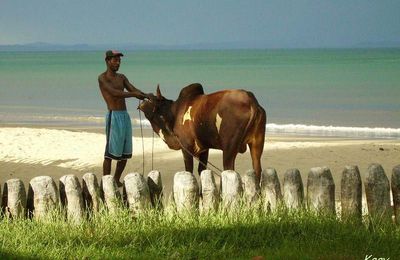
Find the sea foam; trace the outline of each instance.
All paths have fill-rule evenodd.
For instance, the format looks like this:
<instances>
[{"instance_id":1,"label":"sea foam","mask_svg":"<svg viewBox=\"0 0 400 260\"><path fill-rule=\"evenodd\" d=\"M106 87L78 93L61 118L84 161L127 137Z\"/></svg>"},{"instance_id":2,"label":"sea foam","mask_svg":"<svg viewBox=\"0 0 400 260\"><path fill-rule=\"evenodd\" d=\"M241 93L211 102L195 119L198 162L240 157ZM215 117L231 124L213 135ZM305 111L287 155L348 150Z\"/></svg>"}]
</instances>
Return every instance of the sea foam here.
<instances>
[{"instance_id":1,"label":"sea foam","mask_svg":"<svg viewBox=\"0 0 400 260\"><path fill-rule=\"evenodd\" d=\"M400 139L400 129L395 128L363 127L354 127L332 126L319 126L315 125L293 124L275 124L271 123L266 125L266 133L283 134L305 135L314 136L344 137L361 138L391 138Z\"/></svg>"},{"instance_id":2,"label":"sea foam","mask_svg":"<svg viewBox=\"0 0 400 260\"><path fill-rule=\"evenodd\" d=\"M266 126L266 134L293 135L315 136L328 137L361 138L367 138L400 139L400 128L365 127L337 126L333 126L298 124L284 124L268 123ZM0 123L23 123L45 125L62 124L75 125L85 125L104 126L105 116L89 115L74 116L70 115L10 115L6 113L0 113ZM135 128L143 127L144 128L151 128L150 122L142 116L142 120L131 114L132 122L132 126Z\"/></svg>"},{"instance_id":3,"label":"sea foam","mask_svg":"<svg viewBox=\"0 0 400 260\"><path fill-rule=\"evenodd\" d=\"M271 123L266 125L266 134L299 135L311 136L332 137L359 138L369 138L400 139L400 129L396 128L363 127L355 127L333 126L320 126L316 125L294 124L279 124ZM138 119L133 119L132 122L134 127L140 127L140 122L143 127L147 128L151 126L150 122L145 119L141 121Z\"/></svg>"}]
</instances>

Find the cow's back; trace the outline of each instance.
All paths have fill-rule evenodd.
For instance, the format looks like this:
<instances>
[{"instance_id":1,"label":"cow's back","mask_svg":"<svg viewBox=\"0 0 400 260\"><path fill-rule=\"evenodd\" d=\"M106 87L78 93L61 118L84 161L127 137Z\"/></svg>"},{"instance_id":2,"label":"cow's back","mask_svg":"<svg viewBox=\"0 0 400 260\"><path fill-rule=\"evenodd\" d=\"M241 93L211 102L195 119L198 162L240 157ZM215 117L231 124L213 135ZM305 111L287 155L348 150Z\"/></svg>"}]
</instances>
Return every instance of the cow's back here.
<instances>
[{"instance_id":1,"label":"cow's back","mask_svg":"<svg viewBox=\"0 0 400 260\"><path fill-rule=\"evenodd\" d=\"M246 139L246 129L251 129L251 122L257 111L259 104L252 93L244 90L225 90L205 95L201 94L195 95L190 98L181 99L177 124L179 125L176 129L180 131L180 135L192 137L197 140L199 146L217 149L221 149L230 141L235 138L243 139L242 142ZM243 138L237 136L243 134Z\"/></svg>"}]
</instances>

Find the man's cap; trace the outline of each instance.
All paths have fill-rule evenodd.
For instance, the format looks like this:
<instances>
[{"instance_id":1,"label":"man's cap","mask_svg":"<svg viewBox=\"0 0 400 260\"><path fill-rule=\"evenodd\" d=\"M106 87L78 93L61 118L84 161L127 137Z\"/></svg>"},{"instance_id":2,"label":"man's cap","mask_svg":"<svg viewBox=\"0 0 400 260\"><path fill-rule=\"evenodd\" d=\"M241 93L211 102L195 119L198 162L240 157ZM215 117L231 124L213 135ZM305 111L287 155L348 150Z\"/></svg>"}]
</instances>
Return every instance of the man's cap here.
<instances>
[{"instance_id":1,"label":"man's cap","mask_svg":"<svg viewBox=\"0 0 400 260\"><path fill-rule=\"evenodd\" d=\"M120 56L124 56L121 52L114 50L108 50L107 52L106 50L105 56L106 58L110 58Z\"/></svg>"}]
</instances>

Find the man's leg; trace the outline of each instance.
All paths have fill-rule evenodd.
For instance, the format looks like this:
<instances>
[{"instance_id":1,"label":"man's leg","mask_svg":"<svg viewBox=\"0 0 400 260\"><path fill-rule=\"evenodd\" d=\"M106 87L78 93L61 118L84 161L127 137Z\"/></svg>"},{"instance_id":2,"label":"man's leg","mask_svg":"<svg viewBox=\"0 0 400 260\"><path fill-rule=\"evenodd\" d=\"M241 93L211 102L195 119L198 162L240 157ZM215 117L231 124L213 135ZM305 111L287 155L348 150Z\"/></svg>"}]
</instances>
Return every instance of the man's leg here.
<instances>
[{"instance_id":1,"label":"man's leg","mask_svg":"<svg viewBox=\"0 0 400 260\"><path fill-rule=\"evenodd\" d=\"M128 160L119 160L117 163L117 164L114 177L117 183L117 184L119 187L122 186L122 182L120 182L120 178L125 168L127 161Z\"/></svg>"},{"instance_id":2,"label":"man's leg","mask_svg":"<svg viewBox=\"0 0 400 260\"><path fill-rule=\"evenodd\" d=\"M110 175L111 171L111 166L112 160L109 158L105 158L103 164L103 175Z\"/></svg>"}]
</instances>

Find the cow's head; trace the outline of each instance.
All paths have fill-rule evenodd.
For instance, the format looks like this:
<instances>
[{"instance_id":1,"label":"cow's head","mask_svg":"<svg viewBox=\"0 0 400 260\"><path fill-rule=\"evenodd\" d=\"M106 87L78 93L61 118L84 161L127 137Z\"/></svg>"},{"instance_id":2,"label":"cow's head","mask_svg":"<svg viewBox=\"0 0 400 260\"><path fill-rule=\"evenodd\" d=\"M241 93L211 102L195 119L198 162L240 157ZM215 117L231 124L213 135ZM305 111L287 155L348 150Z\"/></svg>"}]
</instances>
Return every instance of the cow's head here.
<instances>
[{"instance_id":1,"label":"cow's head","mask_svg":"<svg viewBox=\"0 0 400 260\"><path fill-rule=\"evenodd\" d=\"M161 93L159 86L158 85L155 97L154 95L149 99L144 101L139 105L138 109L144 112L145 116L150 122L153 129L164 141L171 149L180 149L180 146L176 136L174 135L173 131L173 127L175 120L172 110L173 101L165 98Z\"/></svg>"}]
</instances>

